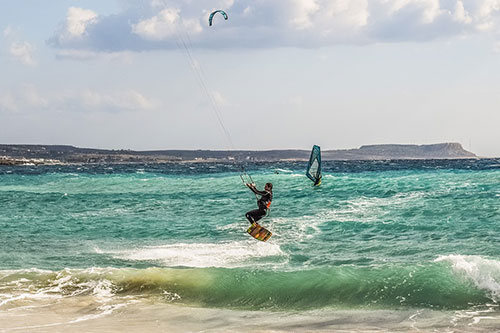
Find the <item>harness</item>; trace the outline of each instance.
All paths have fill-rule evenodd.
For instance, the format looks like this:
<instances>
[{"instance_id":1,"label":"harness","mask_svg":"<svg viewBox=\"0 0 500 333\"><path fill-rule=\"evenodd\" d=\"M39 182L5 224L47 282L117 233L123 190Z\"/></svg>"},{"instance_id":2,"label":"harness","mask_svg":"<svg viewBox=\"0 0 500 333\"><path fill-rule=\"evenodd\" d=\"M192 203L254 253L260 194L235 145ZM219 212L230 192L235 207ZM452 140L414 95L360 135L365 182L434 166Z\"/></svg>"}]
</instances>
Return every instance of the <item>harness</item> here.
<instances>
[{"instance_id":1,"label":"harness","mask_svg":"<svg viewBox=\"0 0 500 333\"><path fill-rule=\"evenodd\" d=\"M271 206L272 199L265 201L266 202L262 201L262 202L264 205L266 209L266 211L270 210L270 206ZM271 198L272 198L272 193L268 192L270 194ZM262 199L262 198L257 200L260 202ZM257 198L257 193L256 196ZM259 206L260 208L260 205Z\"/></svg>"},{"instance_id":2,"label":"harness","mask_svg":"<svg viewBox=\"0 0 500 333\"><path fill-rule=\"evenodd\" d=\"M266 209L269 210L271 205L271 200L269 200L266 204Z\"/></svg>"}]
</instances>

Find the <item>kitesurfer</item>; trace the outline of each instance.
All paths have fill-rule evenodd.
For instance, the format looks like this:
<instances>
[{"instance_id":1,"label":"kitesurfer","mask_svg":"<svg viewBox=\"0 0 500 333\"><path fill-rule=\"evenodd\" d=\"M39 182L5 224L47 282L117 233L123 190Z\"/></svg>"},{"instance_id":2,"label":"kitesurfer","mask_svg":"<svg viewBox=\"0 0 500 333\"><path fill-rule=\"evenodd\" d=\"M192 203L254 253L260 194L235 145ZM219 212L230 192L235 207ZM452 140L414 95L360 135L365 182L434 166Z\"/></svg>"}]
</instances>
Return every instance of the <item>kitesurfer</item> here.
<instances>
[{"instance_id":1,"label":"kitesurfer","mask_svg":"<svg viewBox=\"0 0 500 333\"><path fill-rule=\"evenodd\" d=\"M266 183L265 186L264 191L260 191L256 188L255 184L248 184L247 182L246 186L248 186L252 192L257 195L262 196L257 201L258 209L253 210L246 213L246 217L250 223L254 223L258 221L265 216L270 208L271 203L272 199L272 187L273 187L272 183Z\"/></svg>"}]
</instances>

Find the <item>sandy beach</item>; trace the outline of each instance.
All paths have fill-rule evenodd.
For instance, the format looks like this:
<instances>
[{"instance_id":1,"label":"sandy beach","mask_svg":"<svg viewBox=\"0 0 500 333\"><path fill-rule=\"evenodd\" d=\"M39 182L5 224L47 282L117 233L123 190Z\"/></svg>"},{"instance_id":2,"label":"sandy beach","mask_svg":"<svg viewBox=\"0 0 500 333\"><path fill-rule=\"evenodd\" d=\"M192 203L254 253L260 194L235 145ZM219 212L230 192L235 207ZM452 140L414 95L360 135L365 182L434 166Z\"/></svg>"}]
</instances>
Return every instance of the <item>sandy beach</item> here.
<instances>
[{"instance_id":1,"label":"sandy beach","mask_svg":"<svg viewBox=\"0 0 500 333\"><path fill-rule=\"evenodd\" d=\"M218 332L222 331L241 332L277 332L281 331L294 332L415 332L493 332L500 327L500 314L485 313L480 318L477 313L437 311L425 309L418 309L394 311L384 310L320 310L304 312L242 311L175 306L144 300L123 299L123 303L118 303L103 305L96 302L94 297L83 297L63 298L52 304L41 302L33 302L28 306L12 308L0 312L0 332Z\"/></svg>"}]
</instances>

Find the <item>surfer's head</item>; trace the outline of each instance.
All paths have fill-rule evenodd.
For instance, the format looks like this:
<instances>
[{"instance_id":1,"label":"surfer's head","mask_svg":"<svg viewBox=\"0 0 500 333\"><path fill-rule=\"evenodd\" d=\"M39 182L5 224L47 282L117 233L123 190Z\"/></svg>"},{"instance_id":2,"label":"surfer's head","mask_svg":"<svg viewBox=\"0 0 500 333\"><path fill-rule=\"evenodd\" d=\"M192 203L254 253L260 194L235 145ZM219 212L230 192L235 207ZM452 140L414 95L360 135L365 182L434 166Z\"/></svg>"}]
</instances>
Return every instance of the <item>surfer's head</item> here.
<instances>
[{"instance_id":1,"label":"surfer's head","mask_svg":"<svg viewBox=\"0 0 500 333\"><path fill-rule=\"evenodd\" d=\"M272 183L266 183L265 186L265 190L270 191L272 191L273 186Z\"/></svg>"}]
</instances>

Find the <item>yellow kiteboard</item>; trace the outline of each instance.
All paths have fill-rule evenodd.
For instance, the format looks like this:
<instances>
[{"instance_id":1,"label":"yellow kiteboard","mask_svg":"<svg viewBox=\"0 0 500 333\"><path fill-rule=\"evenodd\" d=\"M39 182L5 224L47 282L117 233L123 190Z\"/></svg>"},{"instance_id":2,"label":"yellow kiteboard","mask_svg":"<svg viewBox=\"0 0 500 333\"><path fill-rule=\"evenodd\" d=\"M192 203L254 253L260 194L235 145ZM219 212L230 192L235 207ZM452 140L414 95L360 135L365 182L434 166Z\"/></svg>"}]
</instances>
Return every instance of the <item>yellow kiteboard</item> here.
<instances>
[{"instance_id":1,"label":"yellow kiteboard","mask_svg":"<svg viewBox=\"0 0 500 333\"><path fill-rule=\"evenodd\" d=\"M272 234L270 231L263 227L258 224L259 223L254 222L248 229L247 232L253 237L258 240L262 241L266 241L270 238Z\"/></svg>"}]
</instances>

